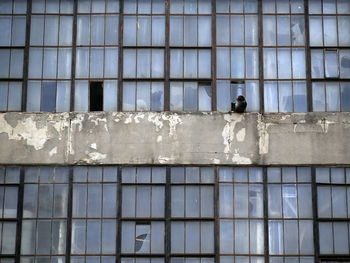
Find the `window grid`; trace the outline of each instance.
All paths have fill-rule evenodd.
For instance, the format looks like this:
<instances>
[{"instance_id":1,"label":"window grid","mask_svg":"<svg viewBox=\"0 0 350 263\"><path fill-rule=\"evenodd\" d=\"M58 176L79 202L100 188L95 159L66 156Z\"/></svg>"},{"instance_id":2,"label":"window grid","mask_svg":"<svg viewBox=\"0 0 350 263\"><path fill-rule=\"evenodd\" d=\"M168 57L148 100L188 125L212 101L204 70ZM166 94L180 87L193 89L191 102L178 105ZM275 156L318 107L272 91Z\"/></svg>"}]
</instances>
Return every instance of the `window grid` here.
<instances>
[{"instance_id":1,"label":"window grid","mask_svg":"<svg viewBox=\"0 0 350 263\"><path fill-rule=\"evenodd\" d=\"M117 175L118 167L107 167L99 168L91 167L87 169L91 170L93 175L98 170L102 171L109 178L100 183L91 176L87 183L86 174L83 181L79 179L79 175L83 175L77 171L82 168L72 168L71 169L77 170L74 174L78 173L76 179L73 183L73 172L71 180L68 173L69 167L42 167L38 168L34 167L20 168L7 167L7 174L11 176L11 181L3 181L5 168L0 168L0 182L2 186L19 187L19 199L18 207L22 206L24 200L24 220L22 221L20 214L14 221L20 220L23 224L32 219L32 215L28 214L28 205L31 201L28 195L28 189L24 191L24 199L20 193L24 187L39 185L49 185L64 186L78 184L89 184L93 185L104 184L112 182L116 183L116 179L122 181L121 174ZM263 168L267 170L268 185L287 185L296 182L301 185L324 186L330 185L335 186L345 186L349 183L350 177L349 168L333 168L321 167L311 168L312 171L315 171L315 176L317 181L317 185L315 180L310 181L310 168L308 167L284 167L280 168ZM342 230L344 224L349 231L348 219L324 219L316 217L314 221L320 229L320 239L316 238L317 243L318 241L326 242L334 240L334 244L330 247L332 251L325 253L323 252L321 258L326 259L343 257L347 257L347 254L343 252L344 247L349 246L347 242L340 242L338 237L344 237L349 240L348 232ZM231 171L231 180L224 176L213 181L213 172L228 168L218 167L186 167L186 170L193 175L200 169L204 179L200 181L191 175L185 183L184 177L180 180L172 181L170 186L214 186L219 186L219 182L226 185L232 183L232 168ZM269 262L292 262L309 263L314 262L314 254L304 254L300 255L290 254L276 255L272 253L269 257ZM82 255L78 254L71 259L77 263L88 261L107 263L114 261L117 254L92 254ZM75 255L68 250L63 254L28 254L22 253L22 260L25 262L31 262L35 257L39 260L48 260L52 262L56 262L64 257ZM144 179L148 176L131 180L124 181L122 185L129 186L144 186L153 184L159 186L164 185L165 175L159 177L156 176L152 179ZM205 223L212 222L219 223L217 215L212 218L175 218L171 217L169 222L164 219L160 221L152 219L152 222L164 222L169 225L170 222ZM183 256L198 260L194 258L202 257L202 261L211 260L214 255L218 255L218 252L207 254L194 254L172 253L174 261L181 260ZM244 254L234 255L235 260L245 262L247 256L250 256L250 262L264 262L262 256L250 253ZM40 207L40 197L38 197L35 202L38 209L34 216L33 220L51 219L42 214ZM262 184L255 179L243 181L242 177L236 177L241 180L234 180L234 185L245 185L250 180L249 184L256 185ZM125 222L136 222L142 224L151 222L148 218L137 219L131 218L120 219ZM170 171L174 169L185 169L182 167L154 167L146 169L161 170L169 172L170 177ZM282 168L283 174L287 173L283 178L289 180L285 180L281 183L281 177L276 181L273 175L278 169L280 174ZM292 219L274 217L269 221L279 221L290 222L297 221L298 219L290 218ZM232 254L222 254L221 257L222 262L226 262L232 259ZM154 258L160 259L164 257L164 253L154 254L150 257L146 254L141 254L144 256L147 255L147 258ZM67 221L68 229L67 233L71 231L69 222L72 220L69 211L67 216L63 218ZM127 257L135 257L140 258L139 254L131 253L122 253ZM309 221L313 222L311 218L306 216L300 218L299 224L305 221ZM67 207L74 201L74 196L67 198ZM20 173L23 169L23 176L24 184L19 184ZM331 239L327 238L321 238L330 231L331 235ZM22 230L22 240L25 239L26 232L24 227ZM11 258L18 255L7 255L1 254L2 258L9 256ZM136 169L143 169L140 173L145 174L145 167L139 167ZM237 171L233 174L239 174L239 169L247 169L245 168L235 168ZM293 169L296 171L297 175L290 176ZM236 222L244 219L236 217ZM121 232L121 227L117 234L117 239ZM164 244L171 241L166 238ZM321 252L325 244L321 243ZM38 177L39 169L40 171L40 183ZM249 170L260 169L250 167ZM130 178L128 172L125 178ZM64 240L69 240L68 234ZM115 247L120 247L120 241ZM126 169L135 169L137 168L130 167ZM54 219L62 219L60 216L59 216ZM21 241L20 234L17 240ZM262 219L268 220L267 216ZM56 203L53 197L52 202ZM171 191L168 187L166 191ZM53 209L50 213L55 213ZM84 216L84 220L89 219ZM267 231L264 235L266 239ZM168 176L169 183L171 178ZM6 219L6 222L11 222L10 221ZM82 167L85 171L86 167ZM121 201L117 202L121 205ZM299 247L303 247L300 243Z\"/></svg>"}]
</instances>

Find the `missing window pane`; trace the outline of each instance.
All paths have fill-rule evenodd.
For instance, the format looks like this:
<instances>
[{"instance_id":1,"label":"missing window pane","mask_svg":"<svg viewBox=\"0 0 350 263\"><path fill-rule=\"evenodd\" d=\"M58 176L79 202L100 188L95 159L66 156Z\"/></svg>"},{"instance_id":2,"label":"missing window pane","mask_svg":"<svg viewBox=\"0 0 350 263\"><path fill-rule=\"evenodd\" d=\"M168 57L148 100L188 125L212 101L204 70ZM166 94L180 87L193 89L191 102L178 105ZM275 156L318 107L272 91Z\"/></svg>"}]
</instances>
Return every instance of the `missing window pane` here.
<instances>
[{"instance_id":1,"label":"missing window pane","mask_svg":"<svg viewBox=\"0 0 350 263\"><path fill-rule=\"evenodd\" d=\"M102 82L90 82L90 111L102 111L103 109L103 86Z\"/></svg>"}]
</instances>

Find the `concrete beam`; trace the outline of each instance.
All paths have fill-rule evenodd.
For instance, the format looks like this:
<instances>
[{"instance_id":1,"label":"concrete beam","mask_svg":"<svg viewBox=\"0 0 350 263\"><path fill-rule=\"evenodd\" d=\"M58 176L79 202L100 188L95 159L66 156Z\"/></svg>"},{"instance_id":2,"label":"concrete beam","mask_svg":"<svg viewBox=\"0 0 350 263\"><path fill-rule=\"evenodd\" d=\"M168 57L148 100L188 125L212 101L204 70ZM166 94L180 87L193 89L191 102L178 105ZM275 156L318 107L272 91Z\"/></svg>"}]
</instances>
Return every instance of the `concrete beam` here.
<instances>
[{"instance_id":1,"label":"concrete beam","mask_svg":"<svg viewBox=\"0 0 350 263\"><path fill-rule=\"evenodd\" d=\"M312 113L270 114L248 113L244 114L204 113L143 112L133 113L118 112L62 113L9 113L0 113L0 164L15 165L58 165L95 164L166 165L186 164L201 165L340 165L350 165L350 113Z\"/></svg>"}]
</instances>

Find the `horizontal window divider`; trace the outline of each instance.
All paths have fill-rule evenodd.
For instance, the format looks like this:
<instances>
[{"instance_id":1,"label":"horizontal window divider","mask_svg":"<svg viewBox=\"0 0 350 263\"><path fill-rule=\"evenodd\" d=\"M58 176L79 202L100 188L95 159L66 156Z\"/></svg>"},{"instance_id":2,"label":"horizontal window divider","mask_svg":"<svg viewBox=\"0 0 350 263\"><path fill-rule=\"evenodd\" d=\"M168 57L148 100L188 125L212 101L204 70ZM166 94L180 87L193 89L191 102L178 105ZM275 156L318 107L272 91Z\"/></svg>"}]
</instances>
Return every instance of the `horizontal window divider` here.
<instances>
[{"instance_id":1,"label":"horizontal window divider","mask_svg":"<svg viewBox=\"0 0 350 263\"><path fill-rule=\"evenodd\" d=\"M87 44L83 44L81 45L77 45L76 48L96 48L101 47L99 48L106 47L104 48L115 47L119 47L119 45L93 45ZM59 48L64 47L72 47L70 46L58 46ZM50 47L55 47L53 46L44 46L45 48ZM31 47L33 47L32 45Z\"/></svg>"},{"instance_id":2,"label":"horizontal window divider","mask_svg":"<svg viewBox=\"0 0 350 263\"><path fill-rule=\"evenodd\" d=\"M182 16L180 17L185 16L206 16L210 17L213 15L211 14L200 14L196 13L192 14L176 13L169 13L170 18L171 17L176 16Z\"/></svg>"},{"instance_id":3,"label":"horizontal window divider","mask_svg":"<svg viewBox=\"0 0 350 263\"><path fill-rule=\"evenodd\" d=\"M15 258L16 256L17 255L11 254L0 254L0 258Z\"/></svg>"},{"instance_id":4,"label":"horizontal window divider","mask_svg":"<svg viewBox=\"0 0 350 263\"><path fill-rule=\"evenodd\" d=\"M171 186L175 186L173 185L180 186L192 185L199 186L215 186L215 183L171 183Z\"/></svg>"},{"instance_id":5,"label":"horizontal window divider","mask_svg":"<svg viewBox=\"0 0 350 263\"><path fill-rule=\"evenodd\" d=\"M349 81L350 79L350 75L349 78L326 78L318 79L312 78L311 80L312 84L314 82L336 82Z\"/></svg>"},{"instance_id":6,"label":"horizontal window divider","mask_svg":"<svg viewBox=\"0 0 350 263\"><path fill-rule=\"evenodd\" d=\"M336 261L349 261L350 259L350 258L349 254L339 254L335 255L325 255L319 256L319 259L323 261L331 259L336 259Z\"/></svg>"},{"instance_id":7,"label":"horizontal window divider","mask_svg":"<svg viewBox=\"0 0 350 263\"><path fill-rule=\"evenodd\" d=\"M340 184L342 183L316 183L317 186L346 186L350 187L350 184L348 183Z\"/></svg>"},{"instance_id":8,"label":"horizontal window divider","mask_svg":"<svg viewBox=\"0 0 350 263\"><path fill-rule=\"evenodd\" d=\"M165 183L122 183L122 186L125 186L123 185L128 186L164 186L167 184Z\"/></svg>"},{"instance_id":9,"label":"horizontal window divider","mask_svg":"<svg viewBox=\"0 0 350 263\"><path fill-rule=\"evenodd\" d=\"M132 253L121 253L121 257L133 257L140 258L144 257L151 258L153 257L158 258L164 258L165 256L165 254L153 254L147 253L139 254L141 253L136 254Z\"/></svg>"},{"instance_id":10,"label":"horizontal window divider","mask_svg":"<svg viewBox=\"0 0 350 263\"><path fill-rule=\"evenodd\" d=\"M8 82L12 82L25 81L21 78L0 78L0 82L4 81Z\"/></svg>"},{"instance_id":11,"label":"horizontal window divider","mask_svg":"<svg viewBox=\"0 0 350 263\"><path fill-rule=\"evenodd\" d=\"M253 256L262 257L265 255L263 254L244 254L238 253L240 254L236 253L234 254L220 253L220 256Z\"/></svg>"},{"instance_id":12,"label":"horizontal window divider","mask_svg":"<svg viewBox=\"0 0 350 263\"><path fill-rule=\"evenodd\" d=\"M0 218L0 223L3 222L16 222L19 220L16 218Z\"/></svg>"},{"instance_id":13,"label":"horizontal window divider","mask_svg":"<svg viewBox=\"0 0 350 263\"><path fill-rule=\"evenodd\" d=\"M123 49L134 49L132 50L137 49L164 49L165 51L165 46L131 46L127 45L129 46L123 46Z\"/></svg>"},{"instance_id":14,"label":"horizontal window divider","mask_svg":"<svg viewBox=\"0 0 350 263\"><path fill-rule=\"evenodd\" d=\"M14 49L24 50L25 48L25 46L0 46L0 49L7 49L16 50Z\"/></svg>"},{"instance_id":15,"label":"horizontal window divider","mask_svg":"<svg viewBox=\"0 0 350 263\"><path fill-rule=\"evenodd\" d=\"M170 51L171 53L171 50L175 49L190 50L194 49L197 50L197 49L201 50L205 49L206 50L210 49L210 50L214 47L212 46L169 46Z\"/></svg>"},{"instance_id":16,"label":"horizontal window divider","mask_svg":"<svg viewBox=\"0 0 350 263\"><path fill-rule=\"evenodd\" d=\"M255 217L257 218L253 217L220 217L219 215L218 220L264 220L264 218L262 217Z\"/></svg>"},{"instance_id":17,"label":"horizontal window divider","mask_svg":"<svg viewBox=\"0 0 350 263\"><path fill-rule=\"evenodd\" d=\"M334 222L350 222L350 218L322 218L318 217L317 221L320 222L325 222L329 223Z\"/></svg>"},{"instance_id":18,"label":"horizontal window divider","mask_svg":"<svg viewBox=\"0 0 350 263\"><path fill-rule=\"evenodd\" d=\"M126 78L121 81L126 82L130 82L145 81L165 81L165 79L163 78Z\"/></svg>"},{"instance_id":19,"label":"horizontal window divider","mask_svg":"<svg viewBox=\"0 0 350 263\"><path fill-rule=\"evenodd\" d=\"M172 78L168 81L173 82L212 82L212 79L204 78L203 79L195 78L191 79L193 78L180 78L174 79Z\"/></svg>"},{"instance_id":20,"label":"horizontal window divider","mask_svg":"<svg viewBox=\"0 0 350 263\"><path fill-rule=\"evenodd\" d=\"M154 218L150 217L146 218L131 217L133 218L127 217L123 217L123 214L121 217L121 222L126 221L130 222L130 221L138 223L144 223L149 224L153 221L164 221L165 223L165 217L163 218Z\"/></svg>"},{"instance_id":21,"label":"horizontal window divider","mask_svg":"<svg viewBox=\"0 0 350 263\"><path fill-rule=\"evenodd\" d=\"M197 254L199 253L171 253L170 257L200 257L202 258L215 257L215 254L213 253Z\"/></svg>"},{"instance_id":22,"label":"horizontal window divider","mask_svg":"<svg viewBox=\"0 0 350 263\"><path fill-rule=\"evenodd\" d=\"M187 218L182 217L176 218L177 217L172 217L171 216L170 221L188 221L205 222L214 222L215 218L213 217L185 217Z\"/></svg>"}]
</instances>

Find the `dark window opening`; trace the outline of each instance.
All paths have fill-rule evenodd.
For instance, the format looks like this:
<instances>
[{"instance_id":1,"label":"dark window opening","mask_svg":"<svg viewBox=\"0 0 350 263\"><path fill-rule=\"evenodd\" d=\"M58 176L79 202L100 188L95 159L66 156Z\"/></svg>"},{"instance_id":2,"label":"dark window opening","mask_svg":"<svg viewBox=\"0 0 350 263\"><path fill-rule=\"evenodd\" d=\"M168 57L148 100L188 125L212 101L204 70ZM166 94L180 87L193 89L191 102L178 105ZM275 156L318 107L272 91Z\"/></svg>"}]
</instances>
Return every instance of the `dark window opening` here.
<instances>
[{"instance_id":1,"label":"dark window opening","mask_svg":"<svg viewBox=\"0 0 350 263\"><path fill-rule=\"evenodd\" d=\"M101 82L90 82L90 111L102 111L103 109L103 83Z\"/></svg>"}]
</instances>

